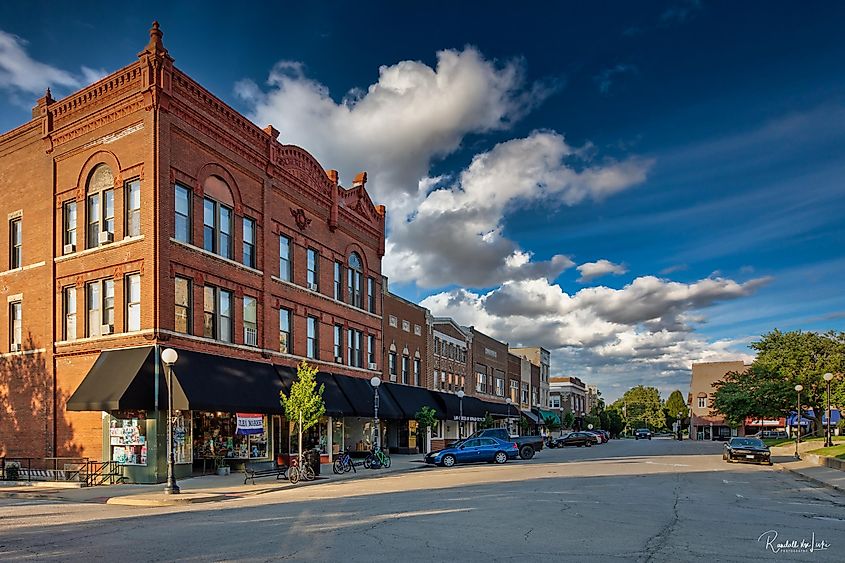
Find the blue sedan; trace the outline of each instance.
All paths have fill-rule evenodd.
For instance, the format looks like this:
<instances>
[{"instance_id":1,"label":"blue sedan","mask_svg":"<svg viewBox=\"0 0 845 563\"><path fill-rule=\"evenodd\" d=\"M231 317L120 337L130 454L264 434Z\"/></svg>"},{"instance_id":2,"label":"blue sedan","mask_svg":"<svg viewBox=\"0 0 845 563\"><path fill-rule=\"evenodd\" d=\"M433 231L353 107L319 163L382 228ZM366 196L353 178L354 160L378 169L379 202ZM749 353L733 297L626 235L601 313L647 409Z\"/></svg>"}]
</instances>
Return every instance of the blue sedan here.
<instances>
[{"instance_id":1,"label":"blue sedan","mask_svg":"<svg viewBox=\"0 0 845 563\"><path fill-rule=\"evenodd\" d=\"M465 440L452 445L442 450L428 453L425 458L426 463L448 467L452 467L457 463L492 462L500 464L505 463L508 459L517 459L519 451L516 443L506 441L490 437Z\"/></svg>"}]
</instances>

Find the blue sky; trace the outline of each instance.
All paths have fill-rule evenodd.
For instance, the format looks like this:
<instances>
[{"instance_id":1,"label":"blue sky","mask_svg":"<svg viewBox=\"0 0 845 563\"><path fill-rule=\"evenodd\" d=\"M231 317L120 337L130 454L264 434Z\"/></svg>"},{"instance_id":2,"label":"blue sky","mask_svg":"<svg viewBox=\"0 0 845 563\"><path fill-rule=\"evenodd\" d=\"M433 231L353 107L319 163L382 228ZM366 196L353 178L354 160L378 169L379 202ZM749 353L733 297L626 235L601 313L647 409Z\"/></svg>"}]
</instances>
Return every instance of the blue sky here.
<instances>
[{"instance_id":1,"label":"blue sky","mask_svg":"<svg viewBox=\"0 0 845 563\"><path fill-rule=\"evenodd\" d=\"M634 383L686 390L692 361L751 357L746 343L772 329L845 329L844 275L845 139L844 7L836 3L747 3L670 1L581 3L426 3L411 7L394 3L237 5L219 2L148 3L116 12L110 3L58 4L9 1L0 6L0 131L26 122L31 107L48 84L59 97L131 62L144 45L151 20L159 19L176 65L260 125L275 124L283 141L303 145L349 184L357 170L368 170L373 198L389 207L388 253L384 264L393 291L514 344L542 344L553 351L553 374L577 375L597 384L611 400Z\"/></svg>"}]
</instances>

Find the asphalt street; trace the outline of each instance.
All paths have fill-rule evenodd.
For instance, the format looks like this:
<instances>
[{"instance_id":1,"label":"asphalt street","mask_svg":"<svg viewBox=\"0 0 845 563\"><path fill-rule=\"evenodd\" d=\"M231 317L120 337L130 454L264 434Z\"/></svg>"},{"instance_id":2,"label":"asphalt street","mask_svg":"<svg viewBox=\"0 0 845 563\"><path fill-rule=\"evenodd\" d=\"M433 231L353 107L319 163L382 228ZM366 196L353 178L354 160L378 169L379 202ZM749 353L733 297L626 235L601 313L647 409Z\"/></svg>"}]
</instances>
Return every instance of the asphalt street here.
<instances>
[{"instance_id":1,"label":"asphalt street","mask_svg":"<svg viewBox=\"0 0 845 563\"><path fill-rule=\"evenodd\" d=\"M726 463L721 460L721 444L654 440L648 441L625 440L594 447L544 451L530 461L420 469L384 477L323 484L211 504L180 507L138 508L98 504L16 499L0 500L0 560L250 561L498 561L521 560L570 561L845 561L845 496L768 467Z\"/></svg>"}]
</instances>

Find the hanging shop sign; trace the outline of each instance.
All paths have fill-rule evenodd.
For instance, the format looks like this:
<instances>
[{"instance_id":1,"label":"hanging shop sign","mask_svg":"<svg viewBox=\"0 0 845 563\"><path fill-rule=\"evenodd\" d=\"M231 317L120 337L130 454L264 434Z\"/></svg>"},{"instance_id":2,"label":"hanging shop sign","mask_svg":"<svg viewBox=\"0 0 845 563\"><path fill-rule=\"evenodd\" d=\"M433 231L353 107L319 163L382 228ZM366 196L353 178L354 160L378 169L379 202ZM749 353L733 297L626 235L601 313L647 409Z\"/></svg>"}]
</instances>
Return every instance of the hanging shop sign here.
<instances>
[{"instance_id":1,"label":"hanging shop sign","mask_svg":"<svg viewBox=\"0 0 845 563\"><path fill-rule=\"evenodd\" d=\"M261 414L236 413L237 423L236 434L243 435L260 434L264 434L264 424L263 426L264 416Z\"/></svg>"}]
</instances>

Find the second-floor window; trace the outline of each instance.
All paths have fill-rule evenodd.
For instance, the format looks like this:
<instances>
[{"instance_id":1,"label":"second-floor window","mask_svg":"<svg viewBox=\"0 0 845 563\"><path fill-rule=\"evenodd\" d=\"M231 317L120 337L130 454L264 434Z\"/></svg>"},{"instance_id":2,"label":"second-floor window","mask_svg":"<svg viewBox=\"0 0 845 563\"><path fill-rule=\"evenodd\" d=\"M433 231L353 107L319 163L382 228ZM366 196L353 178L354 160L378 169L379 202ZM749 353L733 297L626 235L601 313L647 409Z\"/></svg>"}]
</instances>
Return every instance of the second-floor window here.
<instances>
[{"instance_id":1,"label":"second-floor window","mask_svg":"<svg viewBox=\"0 0 845 563\"><path fill-rule=\"evenodd\" d=\"M403 355L402 360L402 384L408 384L410 368L410 359L407 355Z\"/></svg>"},{"instance_id":2,"label":"second-floor window","mask_svg":"<svg viewBox=\"0 0 845 563\"><path fill-rule=\"evenodd\" d=\"M212 286L205 286L204 291L204 336L226 342L232 342L232 312L231 308L232 296L231 292Z\"/></svg>"},{"instance_id":3,"label":"second-floor window","mask_svg":"<svg viewBox=\"0 0 845 563\"><path fill-rule=\"evenodd\" d=\"M124 292L126 303L126 331L136 331L140 330L141 320L141 291L140 274L130 274L125 277L125 287Z\"/></svg>"},{"instance_id":4,"label":"second-floor window","mask_svg":"<svg viewBox=\"0 0 845 563\"><path fill-rule=\"evenodd\" d=\"M14 301L9 304L10 308L10 342L12 350L20 350L22 343L22 305L21 301Z\"/></svg>"},{"instance_id":5,"label":"second-floor window","mask_svg":"<svg viewBox=\"0 0 845 563\"><path fill-rule=\"evenodd\" d=\"M214 200L206 197L203 204L203 241L204 249L208 251L219 255L226 258L232 258L231 238L232 210Z\"/></svg>"},{"instance_id":6,"label":"second-floor window","mask_svg":"<svg viewBox=\"0 0 845 563\"><path fill-rule=\"evenodd\" d=\"M19 217L10 221L10 269L20 268L22 265L22 219Z\"/></svg>"},{"instance_id":7,"label":"second-floor window","mask_svg":"<svg viewBox=\"0 0 845 563\"><path fill-rule=\"evenodd\" d=\"M75 285L64 288L63 295L63 332L62 339L69 341L76 340L77 334L77 293Z\"/></svg>"},{"instance_id":8,"label":"second-floor window","mask_svg":"<svg viewBox=\"0 0 845 563\"><path fill-rule=\"evenodd\" d=\"M701 408L706 408L707 406L707 398L705 397L699 397L698 400L698 407Z\"/></svg>"},{"instance_id":9,"label":"second-floor window","mask_svg":"<svg viewBox=\"0 0 845 563\"><path fill-rule=\"evenodd\" d=\"M307 277L306 279L308 288L314 291L319 291L319 254L317 250L309 248L307 251Z\"/></svg>"},{"instance_id":10,"label":"second-floor window","mask_svg":"<svg viewBox=\"0 0 845 563\"><path fill-rule=\"evenodd\" d=\"M141 233L141 196L140 189L141 187L139 178L128 181L125 185L126 197L126 236L139 236Z\"/></svg>"},{"instance_id":11,"label":"second-floor window","mask_svg":"<svg viewBox=\"0 0 845 563\"><path fill-rule=\"evenodd\" d=\"M347 329L347 342L348 364L353 367L363 367L362 364L363 361L361 348L362 344L362 332L355 329Z\"/></svg>"},{"instance_id":12,"label":"second-floor window","mask_svg":"<svg viewBox=\"0 0 845 563\"><path fill-rule=\"evenodd\" d=\"M280 352L287 354L292 353L291 326L291 313L288 309L282 308L279 311L279 324Z\"/></svg>"},{"instance_id":13,"label":"second-floor window","mask_svg":"<svg viewBox=\"0 0 845 563\"><path fill-rule=\"evenodd\" d=\"M343 344L342 340L343 336L343 327L340 325L334 325L334 357L336 362L342 362L343 352Z\"/></svg>"},{"instance_id":14,"label":"second-floor window","mask_svg":"<svg viewBox=\"0 0 845 563\"><path fill-rule=\"evenodd\" d=\"M255 243L255 220L245 217L243 218L243 264L251 268L256 268Z\"/></svg>"},{"instance_id":15,"label":"second-floor window","mask_svg":"<svg viewBox=\"0 0 845 563\"><path fill-rule=\"evenodd\" d=\"M319 322L317 317L307 317L306 351L306 355L308 358L317 359L319 358L319 340L318 336L319 332Z\"/></svg>"},{"instance_id":16,"label":"second-floor window","mask_svg":"<svg viewBox=\"0 0 845 563\"><path fill-rule=\"evenodd\" d=\"M176 276L175 281L175 330L181 333L192 334L192 283L190 279Z\"/></svg>"},{"instance_id":17,"label":"second-floor window","mask_svg":"<svg viewBox=\"0 0 845 563\"><path fill-rule=\"evenodd\" d=\"M77 201L68 201L63 206L63 254L68 254L76 251L77 239Z\"/></svg>"},{"instance_id":18,"label":"second-floor window","mask_svg":"<svg viewBox=\"0 0 845 563\"><path fill-rule=\"evenodd\" d=\"M367 358L370 369L375 369L374 366L376 365L375 342L375 335L367 335Z\"/></svg>"},{"instance_id":19,"label":"second-floor window","mask_svg":"<svg viewBox=\"0 0 845 563\"><path fill-rule=\"evenodd\" d=\"M550 398L550 407L553 408L560 408L560 397L557 395L552 395Z\"/></svg>"},{"instance_id":20,"label":"second-floor window","mask_svg":"<svg viewBox=\"0 0 845 563\"><path fill-rule=\"evenodd\" d=\"M391 350L388 357L388 368L390 376L391 381L395 381L397 374L397 353Z\"/></svg>"},{"instance_id":21,"label":"second-floor window","mask_svg":"<svg viewBox=\"0 0 845 563\"><path fill-rule=\"evenodd\" d=\"M114 328L114 279L105 279L89 283L86 287L86 305L87 317L86 336L92 337L110 334Z\"/></svg>"},{"instance_id":22,"label":"second-floor window","mask_svg":"<svg viewBox=\"0 0 845 563\"><path fill-rule=\"evenodd\" d=\"M420 358L414 358L414 386L420 386L420 380L421 362Z\"/></svg>"},{"instance_id":23,"label":"second-floor window","mask_svg":"<svg viewBox=\"0 0 845 563\"><path fill-rule=\"evenodd\" d=\"M254 297L244 296L243 301L243 314L244 336L244 344L251 346L258 346L257 331L257 301Z\"/></svg>"},{"instance_id":24,"label":"second-floor window","mask_svg":"<svg viewBox=\"0 0 845 563\"><path fill-rule=\"evenodd\" d=\"M191 243L191 204L191 193L189 189L176 183L175 188L175 227L174 238L179 241L187 243Z\"/></svg>"},{"instance_id":25,"label":"second-floor window","mask_svg":"<svg viewBox=\"0 0 845 563\"><path fill-rule=\"evenodd\" d=\"M283 235L280 235L279 242L279 255L280 259L279 278L285 281L291 281L291 240L287 237Z\"/></svg>"}]
</instances>

